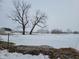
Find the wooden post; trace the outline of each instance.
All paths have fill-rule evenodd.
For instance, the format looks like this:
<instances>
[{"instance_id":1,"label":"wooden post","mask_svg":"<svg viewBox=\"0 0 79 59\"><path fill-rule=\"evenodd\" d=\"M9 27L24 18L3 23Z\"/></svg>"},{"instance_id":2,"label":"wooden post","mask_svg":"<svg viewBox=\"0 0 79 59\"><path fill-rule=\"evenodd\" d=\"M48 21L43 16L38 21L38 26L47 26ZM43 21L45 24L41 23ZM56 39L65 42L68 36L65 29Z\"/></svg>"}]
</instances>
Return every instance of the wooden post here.
<instances>
[{"instance_id":1,"label":"wooden post","mask_svg":"<svg viewBox=\"0 0 79 59\"><path fill-rule=\"evenodd\" d=\"M9 36L10 36L8 32L8 43L7 47L9 50Z\"/></svg>"}]
</instances>

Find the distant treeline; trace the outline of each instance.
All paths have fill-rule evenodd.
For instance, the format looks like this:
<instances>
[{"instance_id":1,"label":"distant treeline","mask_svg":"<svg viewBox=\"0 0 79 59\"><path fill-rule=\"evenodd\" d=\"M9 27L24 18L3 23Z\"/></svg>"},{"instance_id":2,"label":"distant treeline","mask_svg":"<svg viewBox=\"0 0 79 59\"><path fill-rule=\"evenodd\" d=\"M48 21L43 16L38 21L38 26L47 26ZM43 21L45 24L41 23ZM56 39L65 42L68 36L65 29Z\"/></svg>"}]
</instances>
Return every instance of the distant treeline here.
<instances>
[{"instance_id":1,"label":"distant treeline","mask_svg":"<svg viewBox=\"0 0 79 59\"><path fill-rule=\"evenodd\" d=\"M59 30L55 29L57 30L52 30L51 33L54 34L79 34L79 31L65 31Z\"/></svg>"},{"instance_id":2,"label":"distant treeline","mask_svg":"<svg viewBox=\"0 0 79 59\"><path fill-rule=\"evenodd\" d=\"M33 34L79 34L79 31L75 31L67 30L65 31L57 29L54 29L50 31L47 29L40 29L38 30L33 32ZM10 28L0 28L0 34L7 34L7 31L13 34L18 33L22 33L22 31L17 30L13 30ZM26 34L29 34L29 31L26 31Z\"/></svg>"}]
</instances>

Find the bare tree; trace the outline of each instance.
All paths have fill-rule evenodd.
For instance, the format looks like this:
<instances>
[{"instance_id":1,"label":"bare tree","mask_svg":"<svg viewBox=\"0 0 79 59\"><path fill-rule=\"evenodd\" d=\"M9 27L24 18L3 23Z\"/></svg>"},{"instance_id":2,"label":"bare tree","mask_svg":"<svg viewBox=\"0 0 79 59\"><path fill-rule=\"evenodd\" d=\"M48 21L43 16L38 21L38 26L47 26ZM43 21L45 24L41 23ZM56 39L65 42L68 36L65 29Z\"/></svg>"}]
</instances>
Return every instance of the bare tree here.
<instances>
[{"instance_id":1,"label":"bare tree","mask_svg":"<svg viewBox=\"0 0 79 59\"><path fill-rule=\"evenodd\" d=\"M31 35L33 31L36 26L43 28L47 26L46 24L46 20L47 16L46 17L45 13L41 13L38 9L38 11L36 11L36 15L35 15L33 23L32 21L32 25L33 25L29 34Z\"/></svg>"},{"instance_id":2,"label":"bare tree","mask_svg":"<svg viewBox=\"0 0 79 59\"><path fill-rule=\"evenodd\" d=\"M26 26L28 23L29 22L28 17L28 13L31 6L31 5L26 3L26 2L18 0L18 2L16 1L14 1L14 7L15 9L13 13L15 14L10 16L9 16L12 20L17 22L18 23L22 26L22 34L25 35Z\"/></svg>"}]
</instances>

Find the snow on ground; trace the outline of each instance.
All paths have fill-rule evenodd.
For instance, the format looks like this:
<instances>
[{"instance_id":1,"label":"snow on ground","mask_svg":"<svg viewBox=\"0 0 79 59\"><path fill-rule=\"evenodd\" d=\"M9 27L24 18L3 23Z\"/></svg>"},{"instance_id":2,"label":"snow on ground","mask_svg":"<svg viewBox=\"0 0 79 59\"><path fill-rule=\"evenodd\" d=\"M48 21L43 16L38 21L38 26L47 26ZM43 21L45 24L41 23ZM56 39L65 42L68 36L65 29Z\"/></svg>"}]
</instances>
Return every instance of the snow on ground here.
<instances>
[{"instance_id":1,"label":"snow on ground","mask_svg":"<svg viewBox=\"0 0 79 59\"><path fill-rule=\"evenodd\" d=\"M40 45L47 45L51 46L55 48L62 48L69 47L79 49L79 34L40 34L42 35L38 34L40 35L12 35L10 36L10 40L11 42L15 42L17 46L18 45L37 45L35 46ZM5 39L3 40L7 41L7 35L0 35L2 39Z\"/></svg>"},{"instance_id":2,"label":"snow on ground","mask_svg":"<svg viewBox=\"0 0 79 59\"><path fill-rule=\"evenodd\" d=\"M3 50L3 52L1 49L0 54L0 59L49 59L47 55L43 55L41 54L37 56L33 55L33 56L28 54L24 55L23 55L19 53L8 53L7 50Z\"/></svg>"}]
</instances>

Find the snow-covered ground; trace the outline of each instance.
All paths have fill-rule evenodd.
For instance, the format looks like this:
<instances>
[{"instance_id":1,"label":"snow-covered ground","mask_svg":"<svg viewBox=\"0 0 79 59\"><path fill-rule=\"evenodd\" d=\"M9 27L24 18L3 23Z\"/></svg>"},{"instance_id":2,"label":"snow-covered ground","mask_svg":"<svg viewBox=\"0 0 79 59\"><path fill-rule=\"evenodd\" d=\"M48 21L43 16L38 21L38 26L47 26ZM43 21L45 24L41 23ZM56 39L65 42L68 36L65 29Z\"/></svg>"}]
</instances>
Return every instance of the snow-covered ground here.
<instances>
[{"instance_id":1,"label":"snow-covered ground","mask_svg":"<svg viewBox=\"0 0 79 59\"><path fill-rule=\"evenodd\" d=\"M44 55L41 54L37 56L33 55L33 56L28 54L24 55L23 55L19 53L8 53L7 50L2 50L4 51L0 51L0 59L49 59L48 56Z\"/></svg>"},{"instance_id":2,"label":"snow-covered ground","mask_svg":"<svg viewBox=\"0 0 79 59\"><path fill-rule=\"evenodd\" d=\"M61 48L66 47L64 48L68 47L71 47L77 49L79 49L79 34L64 34L66 35L62 34L52 34L44 35L46 34L36 35L22 35L18 34L20 35L10 35L10 40L11 42L15 42L17 46L18 45L32 45L36 46L43 45L47 45L51 46L55 48ZM27 55L23 55L19 53L10 53L6 51L8 50L2 50L4 51L0 51L0 59L49 59L48 56L45 56L41 54L37 56L34 55L34 56L26 54ZM6 41L7 41L8 37L7 35L0 35L0 38Z\"/></svg>"},{"instance_id":3,"label":"snow-covered ground","mask_svg":"<svg viewBox=\"0 0 79 59\"><path fill-rule=\"evenodd\" d=\"M11 42L15 42L17 46L18 45L37 45L35 46L40 45L48 45L53 47L56 48L70 47L72 48L79 49L79 34L41 34L37 35L12 35L10 36L10 40ZM7 41L7 35L0 35L2 39L5 39L3 40Z\"/></svg>"}]
</instances>

